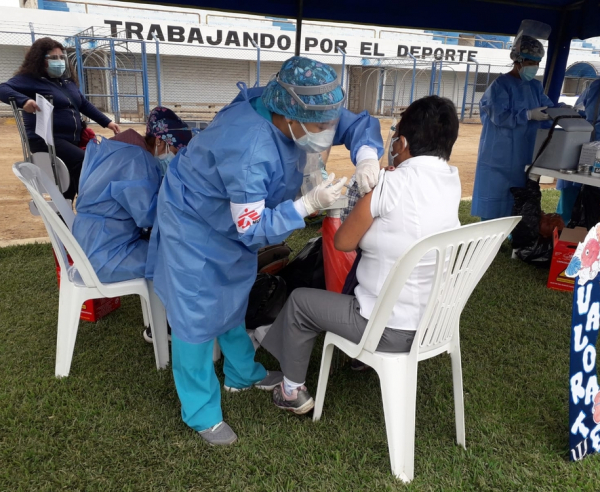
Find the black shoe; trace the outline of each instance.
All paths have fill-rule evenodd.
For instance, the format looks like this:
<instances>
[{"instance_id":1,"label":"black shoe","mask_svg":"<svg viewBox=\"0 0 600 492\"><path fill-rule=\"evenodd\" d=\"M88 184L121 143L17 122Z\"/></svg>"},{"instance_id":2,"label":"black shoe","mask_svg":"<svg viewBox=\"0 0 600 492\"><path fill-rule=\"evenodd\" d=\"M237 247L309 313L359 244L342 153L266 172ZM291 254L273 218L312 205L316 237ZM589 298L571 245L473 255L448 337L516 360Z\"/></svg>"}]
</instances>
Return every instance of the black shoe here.
<instances>
[{"instance_id":1,"label":"black shoe","mask_svg":"<svg viewBox=\"0 0 600 492\"><path fill-rule=\"evenodd\" d=\"M150 327L147 327L143 332L143 336L146 342L151 343L153 343L152 333ZM169 326L167 327L168 331L168 341L171 342L171 327Z\"/></svg>"}]
</instances>

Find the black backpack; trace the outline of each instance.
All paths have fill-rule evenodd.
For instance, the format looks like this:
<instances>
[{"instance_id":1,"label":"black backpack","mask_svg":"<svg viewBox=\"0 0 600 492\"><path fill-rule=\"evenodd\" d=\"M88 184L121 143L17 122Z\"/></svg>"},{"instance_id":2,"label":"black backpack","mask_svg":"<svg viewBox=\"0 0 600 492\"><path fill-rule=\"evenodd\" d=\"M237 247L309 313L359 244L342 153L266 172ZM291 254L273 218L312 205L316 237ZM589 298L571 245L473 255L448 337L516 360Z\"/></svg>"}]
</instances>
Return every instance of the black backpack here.
<instances>
[{"instance_id":1,"label":"black backpack","mask_svg":"<svg viewBox=\"0 0 600 492\"><path fill-rule=\"evenodd\" d=\"M285 281L281 277L277 277L269 274L259 273L249 295L249 301L245 319L246 329L251 330L255 329L260 326L272 324L283 307L287 298Z\"/></svg>"},{"instance_id":2,"label":"black backpack","mask_svg":"<svg viewBox=\"0 0 600 492\"><path fill-rule=\"evenodd\" d=\"M318 237L310 240L292 261L278 273L285 280L287 287L287 295L289 296L294 289L302 287L307 287L321 289L326 289L325 281L322 246L322 237Z\"/></svg>"}]
</instances>

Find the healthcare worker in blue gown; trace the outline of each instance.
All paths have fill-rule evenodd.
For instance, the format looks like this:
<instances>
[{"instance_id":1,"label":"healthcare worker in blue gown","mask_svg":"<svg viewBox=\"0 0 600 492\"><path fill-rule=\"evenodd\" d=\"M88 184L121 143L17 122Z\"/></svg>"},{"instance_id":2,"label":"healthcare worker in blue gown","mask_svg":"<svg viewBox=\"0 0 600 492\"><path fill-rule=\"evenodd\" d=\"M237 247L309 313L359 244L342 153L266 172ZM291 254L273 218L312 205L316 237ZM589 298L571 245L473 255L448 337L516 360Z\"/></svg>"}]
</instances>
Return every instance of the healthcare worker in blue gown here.
<instances>
[{"instance_id":1,"label":"healthcare worker in blue gown","mask_svg":"<svg viewBox=\"0 0 600 492\"><path fill-rule=\"evenodd\" d=\"M600 105L598 105L600 94L600 80L595 80L584 92L576 104L575 109L583 106L583 114L580 110L580 114L584 115L587 121L594 126L595 133L592 137L593 141L600 140ZM581 184L563 180L558 180L556 188L561 191L560 199L557 208L557 213L560 213L566 225L570 221L572 210L578 195L581 188Z\"/></svg>"},{"instance_id":2,"label":"healthcare worker in blue gown","mask_svg":"<svg viewBox=\"0 0 600 492\"><path fill-rule=\"evenodd\" d=\"M150 112L145 137L131 128L109 139L90 142L87 147L80 179L79 192L76 205L77 213L73 226L74 236L88 257L100 281L107 283L145 277L148 261L154 260L148 256L148 241L143 229L152 227L156 217L157 199L162 177L169 162L179 150L186 147L193 134L172 110L158 106Z\"/></svg>"},{"instance_id":3,"label":"healthcare worker in blue gown","mask_svg":"<svg viewBox=\"0 0 600 492\"><path fill-rule=\"evenodd\" d=\"M325 64L304 57L293 57L283 63L280 73L265 87L249 89L239 83L240 93L170 164L159 195L157 224L158 252L154 280L155 290L165 305L172 332L172 361L175 384L181 402L183 420L211 445L232 444L238 437L223 419L219 383L212 364L213 343L217 338L224 356L225 390L235 392L253 387L270 391L283 380L281 372L268 373L261 364L254 362L254 349L244 325L249 293L256 277L258 248L283 241L293 231L304 227L304 217L335 202L340 195L345 179L333 183L333 176L298 199L306 153L327 151L331 145L343 144L349 149L361 183L370 189L376 185L383 145L379 122L364 112L358 115L343 109L344 94L334 70Z\"/></svg>"},{"instance_id":4,"label":"healthcare worker in blue gown","mask_svg":"<svg viewBox=\"0 0 600 492\"><path fill-rule=\"evenodd\" d=\"M480 113L483 126L481 136L475 178L471 214L480 217L484 220L510 216L513 208L513 198L510 192L510 187L524 187L526 183L525 166L531 164L537 131L540 127L540 122L550 119L544 110L553 105L552 101L544 94L542 84L535 77L544 54L544 48L539 40L523 34L519 51L514 47L510 54L514 63L511 72L501 75L491 84L480 101Z\"/></svg>"}]
</instances>

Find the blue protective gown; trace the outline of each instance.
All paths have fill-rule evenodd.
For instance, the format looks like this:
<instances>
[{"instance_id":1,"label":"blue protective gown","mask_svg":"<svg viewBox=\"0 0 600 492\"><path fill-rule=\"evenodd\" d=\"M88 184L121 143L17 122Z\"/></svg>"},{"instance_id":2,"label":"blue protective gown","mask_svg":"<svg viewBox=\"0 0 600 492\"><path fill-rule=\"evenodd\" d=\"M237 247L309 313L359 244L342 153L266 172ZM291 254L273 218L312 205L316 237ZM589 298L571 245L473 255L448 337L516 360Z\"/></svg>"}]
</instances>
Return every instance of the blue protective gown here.
<instances>
[{"instance_id":1,"label":"blue protective gown","mask_svg":"<svg viewBox=\"0 0 600 492\"><path fill-rule=\"evenodd\" d=\"M90 143L87 147L81 175L79 193L76 205L77 213L73 226L73 234L88 257L101 282L114 282L144 277L148 259L148 241L139 237L143 228L152 227L156 216L156 207L161 178L160 166L154 157L147 151L138 146L107 139L103 139L100 144Z\"/></svg>"},{"instance_id":2,"label":"blue protective gown","mask_svg":"<svg viewBox=\"0 0 600 492\"><path fill-rule=\"evenodd\" d=\"M561 195L557 207L557 211L562 217L566 225L570 220L572 210L580 190L582 184L558 179L556 189L561 191ZM600 80L595 80L582 95L582 103L584 107L585 115L586 120L595 127L596 135L595 140L600 140L600 113L594 122L595 114L596 104L600 95ZM580 102L578 98L577 105Z\"/></svg>"},{"instance_id":3,"label":"blue protective gown","mask_svg":"<svg viewBox=\"0 0 600 492\"><path fill-rule=\"evenodd\" d=\"M594 120L596 104L600 95L600 79L593 82L590 86L588 90L587 94L584 99L584 104L586 120L595 127L596 132L596 136L595 140L600 140L600 110L595 122Z\"/></svg>"},{"instance_id":4,"label":"blue protective gown","mask_svg":"<svg viewBox=\"0 0 600 492\"><path fill-rule=\"evenodd\" d=\"M158 249L154 280L155 290L165 305L173 334L181 341L194 344L207 342L239 325L243 324L250 290L256 277L258 248L281 242L294 230L304 228L304 220L292 206L302 182L301 154L295 144L252 107L250 100L262 95L263 88L247 89L241 84L241 92L232 103L219 112L211 124L191 141L187 148L179 152L168 168L159 196L156 237ZM366 145L376 148L380 157L383 151L379 122L365 112L358 115L343 110L333 144L345 144L350 151L353 163L360 147ZM266 200L261 219L243 234L239 234L233 220L229 204L246 204Z\"/></svg>"},{"instance_id":5,"label":"blue protective gown","mask_svg":"<svg viewBox=\"0 0 600 492\"><path fill-rule=\"evenodd\" d=\"M505 73L494 81L485 93L480 102L480 111L483 127L480 141L473 196L471 214L486 219L505 217L512 213L513 200L510 187L524 187L526 179L524 169L532 160L537 130L540 128L540 122L528 121L526 111L544 106L552 107L553 103L543 92L542 84L534 79L528 83Z\"/></svg>"}]
</instances>

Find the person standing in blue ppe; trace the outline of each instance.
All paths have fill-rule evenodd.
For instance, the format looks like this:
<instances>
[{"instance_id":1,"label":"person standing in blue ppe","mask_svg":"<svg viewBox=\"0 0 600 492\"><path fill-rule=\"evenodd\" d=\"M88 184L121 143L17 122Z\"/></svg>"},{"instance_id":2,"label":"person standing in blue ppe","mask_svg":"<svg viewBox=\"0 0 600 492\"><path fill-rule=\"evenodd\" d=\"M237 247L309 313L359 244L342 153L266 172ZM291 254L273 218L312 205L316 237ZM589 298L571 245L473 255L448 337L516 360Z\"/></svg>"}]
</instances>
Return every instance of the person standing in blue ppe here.
<instances>
[{"instance_id":1,"label":"person standing in blue ppe","mask_svg":"<svg viewBox=\"0 0 600 492\"><path fill-rule=\"evenodd\" d=\"M594 126L594 133L592 137L592 141L600 140L600 79L593 82L584 92L576 104L576 110L581 103L584 109L583 114L588 122ZM558 179L556 189L561 191L559 202L557 206L557 211L562 217L566 225L570 221L572 212L574 206L582 184Z\"/></svg>"},{"instance_id":2,"label":"person standing in blue ppe","mask_svg":"<svg viewBox=\"0 0 600 492\"><path fill-rule=\"evenodd\" d=\"M79 193L76 205L77 213L73 225L73 234L88 257L100 281L107 283L145 277L147 263L154 260L148 257L148 241L143 230L153 226L156 216L156 204L162 177L170 160L189 143L192 133L172 110L158 106L151 111L144 137L131 128L110 139L90 142L87 147L80 180Z\"/></svg>"},{"instance_id":3,"label":"person standing in blue ppe","mask_svg":"<svg viewBox=\"0 0 600 492\"><path fill-rule=\"evenodd\" d=\"M600 134L600 79L593 82L589 87L583 102L586 120L594 126L595 134L594 140L600 140Z\"/></svg>"},{"instance_id":4,"label":"person standing in blue ppe","mask_svg":"<svg viewBox=\"0 0 600 492\"><path fill-rule=\"evenodd\" d=\"M227 445L236 441L236 434L223 419L219 384L212 362L213 345L216 338L224 355L225 390L235 392L255 387L270 391L283 380L280 372L268 373L261 364L255 362L253 345L245 330L244 320L250 291L256 277L258 248L283 241L293 230L304 228L304 217L334 203L340 195L345 179L334 183L334 175L298 199L306 153L327 151L331 145L344 144L351 152L351 159L362 171L364 183L377 183L364 169L379 169L378 159L383 153L379 122L365 112L356 115L342 108L345 96L334 70L327 65L304 57L293 57L283 63L280 73L265 87L249 89L239 83L240 93L172 162L167 172L159 195L157 225L153 232L159 245L154 280L155 290L165 305L172 332L172 361L175 384L181 402L183 420L211 445Z\"/></svg>"},{"instance_id":5,"label":"person standing in blue ppe","mask_svg":"<svg viewBox=\"0 0 600 492\"><path fill-rule=\"evenodd\" d=\"M473 194L471 214L485 220L510 216L513 208L513 198L510 192L510 187L524 187L526 182L525 166L531 164L537 131L541 122L550 119L544 110L554 105L544 93L541 83L535 79L540 63L545 53L542 43L533 37L522 35L519 51L513 47L510 56L514 63L511 72L499 76L486 91L480 102L480 111L483 127L480 141Z\"/></svg>"}]
</instances>

